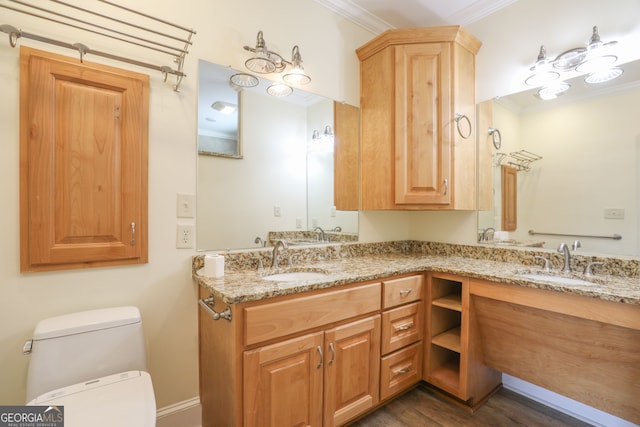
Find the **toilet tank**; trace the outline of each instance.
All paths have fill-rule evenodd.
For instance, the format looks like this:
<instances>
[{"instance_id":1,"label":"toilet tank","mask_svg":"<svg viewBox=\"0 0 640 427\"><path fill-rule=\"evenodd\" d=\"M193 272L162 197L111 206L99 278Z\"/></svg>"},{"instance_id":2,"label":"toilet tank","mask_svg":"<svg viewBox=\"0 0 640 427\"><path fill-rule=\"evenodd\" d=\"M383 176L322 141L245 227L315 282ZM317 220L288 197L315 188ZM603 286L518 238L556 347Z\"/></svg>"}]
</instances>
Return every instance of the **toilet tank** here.
<instances>
[{"instance_id":1,"label":"toilet tank","mask_svg":"<svg viewBox=\"0 0 640 427\"><path fill-rule=\"evenodd\" d=\"M110 308L79 312L50 318L40 321L34 329L27 380L27 402L47 391L117 373L133 370L146 371L146 354L140 312L136 307L116 307Z\"/></svg>"}]
</instances>

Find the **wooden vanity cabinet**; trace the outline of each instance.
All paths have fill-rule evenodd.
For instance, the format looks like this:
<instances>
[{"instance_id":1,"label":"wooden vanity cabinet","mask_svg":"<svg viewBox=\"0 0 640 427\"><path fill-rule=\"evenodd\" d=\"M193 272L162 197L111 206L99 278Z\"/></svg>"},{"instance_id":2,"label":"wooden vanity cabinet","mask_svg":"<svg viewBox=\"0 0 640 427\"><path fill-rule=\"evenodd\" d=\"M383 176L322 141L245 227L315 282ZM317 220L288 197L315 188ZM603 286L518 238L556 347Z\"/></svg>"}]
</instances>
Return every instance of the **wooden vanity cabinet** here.
<instances>
[{"instance_id":1,"label":"wooden vanity cabinet","mask_svg":"<svg viewBox=\"0 0 640 427\"><path fill-rule=\"evenodd\" d=\"M224 427L229 426L339 426L372 409L379 403L380 353L382 283L375 282L357 284L252 302L236 304L231 307L233 321L215 320L203 309L199 309L200 337L200 390L204 426ZM200 298L208 298L208 291L201 289Z\"/></svg>"},{"instance_id":2,"label":"wooden vanity cabinet","mask_svg":"<svg viewBox=\"0 0 640 427\"><path fill-rule=\"evenodd\" d=\"M231 305L232 321L216 320L203 308L199 309L200 345L200 392L203 426L227 427L254 426L340 426L352 421L414 385L422 379L424 274L416 274ZM201 287L200 298L208 298L209 292Z\"/></svg>"},{"instance_id":3,"label":"wooden vanity cabinet","mask_svg":"<svg viewBox=\"0 0 640 427\"><path fill-rule=\"evenodd\" d=\"M361 210L408 209L448 209L469 210L477 208L476 189L477 153L475 133L475 56L482 43L458 26L388 30L356 50L360 63L361 91L361 138L360 157ZM456 115L464 116L456 121Z\"/></svg>"},{"instance_id":4,"label":"wooden vanity cabinet","mask_svg":"<svg viewBox=\"0 0 640 427\"><path fill-rule=\"evenodd\" d=\"M426 347L424 365L425 380L431 384L463 401L471 408L479 406L501 383L501 373L483 365L481 358L480 339L470 307L469 278L443 273L430 272L427 276L428 283L426 301Z\"/></svg>"},{"instance_id":5,"label":"wooden vanity cabinet","mask_svg":"<svg viewBox=\"0 0 640 427\"><path fill-rule=\"evenodd\" d=\"M383 281L384 292L383 297L381 358L380 391L380 399L385 400L407 389L421 381L422 377L423 341L424 322L423 305L424 275L416 275Z\"/></svg>"}]
</instances>

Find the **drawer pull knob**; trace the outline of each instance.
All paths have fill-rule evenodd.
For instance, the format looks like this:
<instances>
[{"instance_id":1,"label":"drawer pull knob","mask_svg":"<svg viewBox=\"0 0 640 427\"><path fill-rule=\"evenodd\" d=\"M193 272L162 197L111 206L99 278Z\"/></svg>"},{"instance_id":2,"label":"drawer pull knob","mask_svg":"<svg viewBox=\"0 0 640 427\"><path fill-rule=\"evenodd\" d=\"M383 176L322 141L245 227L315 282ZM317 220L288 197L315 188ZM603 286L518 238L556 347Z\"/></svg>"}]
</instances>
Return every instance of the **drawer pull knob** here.
<instances>
[{"instance_id":1,"label":"drawer pull knob","mask_svg":"<svg viewBox=\"0 0 640 427\"><path fill-rule=\"evenodd\" d=\"M323 355L321 346L317 346L317 350L319 354L319 361L317 365L317 368L321 368L323 363Z\"/></svg>"},{"instance_id":2,"label":"drawer pull knob","mask_svg":"<svg viewBox=\"0 0 640 427\"><path fill-rule=\"evenodd\" d=\"M408 289L404 289L399 291L400 295L402 296L406 296L410 294L413 290L414 289L410 288Z\"/></svg>"},{"instance_id":3,"label":"drawer pull knob","mask_svg":"<svg viewBox=\"0 0 640 427\"><path fill-rule=\"evenodd\" d=\"M413 328L414 327L414 323L412 322L410 322L403 325L396 327L396 331L405 331Z\"/></svg>"},{"instance_id":4,"label":"drawer pull knob","mask_svg":"<svg viewBox=\"0 0 640 427\"><path fill-rule=\"evenodd\" d=\"M392 370L393 374L400 375L408 373L408 372L412 371L412 367L410 364L409 366L399 369L393 371Z\"/></svg>"}]
</instances>

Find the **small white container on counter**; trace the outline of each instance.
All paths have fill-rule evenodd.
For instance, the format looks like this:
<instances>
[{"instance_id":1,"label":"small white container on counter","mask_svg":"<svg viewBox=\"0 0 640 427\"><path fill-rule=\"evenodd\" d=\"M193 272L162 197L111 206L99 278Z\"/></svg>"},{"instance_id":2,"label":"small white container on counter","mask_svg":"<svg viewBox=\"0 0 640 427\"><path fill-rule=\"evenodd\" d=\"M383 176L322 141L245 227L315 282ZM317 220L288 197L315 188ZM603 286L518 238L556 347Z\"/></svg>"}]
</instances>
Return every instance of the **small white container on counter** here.
<instances>
[{"instance_id":1,"label":"small white container on counter","mask_svg":"<svg viewBox=\"0 0 640 427\"><path fill-rule=\"evenodd\" d=\"M210 255L205 255L204 262L204 275L208 277L212 277L217 278L224 276L224 256L216 254Z\"/></svg>"}]
</instances>

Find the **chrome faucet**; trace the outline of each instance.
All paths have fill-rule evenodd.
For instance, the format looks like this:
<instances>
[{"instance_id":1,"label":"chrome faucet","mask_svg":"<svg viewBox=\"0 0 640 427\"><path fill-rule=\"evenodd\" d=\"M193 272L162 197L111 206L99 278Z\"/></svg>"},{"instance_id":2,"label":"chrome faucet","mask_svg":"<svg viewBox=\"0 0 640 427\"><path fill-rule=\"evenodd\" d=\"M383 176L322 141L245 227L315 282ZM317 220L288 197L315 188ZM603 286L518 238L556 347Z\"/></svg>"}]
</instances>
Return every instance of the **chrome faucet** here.
<instances>
[{"instance_id":1,"label":"chrome faucet","mask_svg":"<svg viewBox=\"0 0 640 427\"><path fill-rule=\"evenodd\" d=\"M325 240L325 233L323 229L321 227L317 226L318 227L315 227L313 231L319 231L321 237L321 241L324 242Z\"/></svg>"},{"instance_id":2,"label":"chrome faucet","mask_svg":"<svg viewBox=\"0 0 640 427\"><path fill-rule=\"evenodd\" d=\"M275 241L275 242L272 255L272 260L271 267L274 268L278 268L278 263L279 249L285 250L288 248L287 244L284 240L280 239L279 239Z\"/></svg>"},{"instance_id":3,"label":"chrome faucet","mask_svg":"<svg viewBox=\"0 0 640 427\"><path fill-rule=\"evenodd\" d=\"M264 247L266 246L266 242L259 236L255 238L254 243L258 244L262 247Z\"/></svg>"},{"instance_id":4,"label":"chrome faucet","mask_svg":"<svg viewBox=\"0 0 640 427\"><path fill-rule=\"evenodd\" d=\"M495 229L492 227L488 227L482 232L481 237L481 242L485 242L489 241L488 237L487 236L489 232L495 233Z\"/></svg>"},{"instance_id":5,"label":"chrome faucet","mask_svg":"<svg viewBox=\"0 0 640 427\"><path fill-rule=\"evenodd\" d=\"M558 252L562 252L564 256L564 266L562 270L564 272L571 272L570 259L570 252L569 248L565 243L561 243L558 248Z\"/></svg>"}]
</instances>

